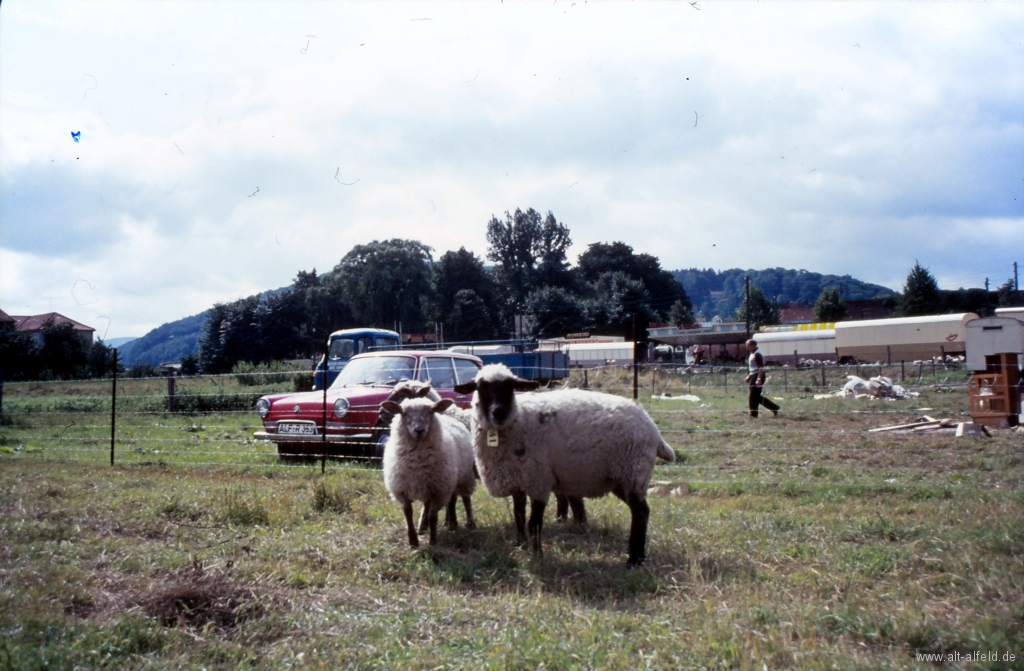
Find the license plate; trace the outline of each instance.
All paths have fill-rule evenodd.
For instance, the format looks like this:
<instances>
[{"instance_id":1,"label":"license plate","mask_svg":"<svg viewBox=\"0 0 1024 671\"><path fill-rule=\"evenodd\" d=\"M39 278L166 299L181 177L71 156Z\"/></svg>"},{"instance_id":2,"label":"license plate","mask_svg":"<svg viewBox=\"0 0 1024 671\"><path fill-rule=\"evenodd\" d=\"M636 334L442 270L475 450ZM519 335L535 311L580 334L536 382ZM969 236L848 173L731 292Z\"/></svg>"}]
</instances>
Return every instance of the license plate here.
<instances>
[{"instance_id":1,"label":"license plate","mask_svg":"<svg viewBox=\"0 0 1024 671\"><path fill-rule=\"evenodd\" d=\"M317 435L317 428L315 424L311 423L298 423L293 422L289 423L279 423L277 429L278 434L303 435Z\"/></svg>"}]
</instances>

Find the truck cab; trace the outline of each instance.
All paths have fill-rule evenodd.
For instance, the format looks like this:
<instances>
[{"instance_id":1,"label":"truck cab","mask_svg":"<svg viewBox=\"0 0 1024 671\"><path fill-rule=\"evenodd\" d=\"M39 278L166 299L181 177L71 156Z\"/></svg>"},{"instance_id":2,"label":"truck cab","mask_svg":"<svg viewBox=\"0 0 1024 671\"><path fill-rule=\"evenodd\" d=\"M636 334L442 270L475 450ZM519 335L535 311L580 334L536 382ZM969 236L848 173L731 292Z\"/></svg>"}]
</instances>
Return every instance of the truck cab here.
<instances>
[{"instance_id":1,"label":"truck cab","mask_svg":"<svg viewBox=\"0 0 1024 671\"><path fill-rule=\"evenodd\" d=\"M400 335L394 331L372 328L359 328L336 331L329 336L327 351L327 386L331 385L339 373L343 370L353 356L373 351L396 349L400 347ZM315 369L313 390L320 390L324 389L324 358L322 357Z\"/></svg>"}]
</instances>

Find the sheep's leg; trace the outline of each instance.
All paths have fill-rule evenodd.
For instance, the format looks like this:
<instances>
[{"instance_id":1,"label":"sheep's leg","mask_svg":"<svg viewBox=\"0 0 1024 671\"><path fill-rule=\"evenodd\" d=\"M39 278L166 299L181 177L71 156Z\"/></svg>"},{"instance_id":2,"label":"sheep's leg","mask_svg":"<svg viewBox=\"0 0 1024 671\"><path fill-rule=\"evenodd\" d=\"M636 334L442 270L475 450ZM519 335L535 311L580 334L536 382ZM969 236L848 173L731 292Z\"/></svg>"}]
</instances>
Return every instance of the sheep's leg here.
<instances>
[{"instance_id":1,"label":"sheep's leg","mask_svg":"<svg viewBox=\"0 0 1024 671\"><path fill-rule=\"evenodd\" d=\"M472 507L471 496L463 494L462 499L467 519L466 524L467 529L475 529L476 527Z\"/></svg>"},{"instance_id":2,"label":"sheep's leg","mask_svg":"<svg viewBox=\"0 0 1024 671\"><path fill-rule=\"evenodd\" d=\"M542 556L542 546L541 535L543 523L543 517L546 504L546 500L534 499L531 506L531 513L529 521L529 532L532 542L532 548L538 556Z\"/></svg>"},{"instance_id":3,"label":"sheep's leg","mask_svg":"<svg viewBox=\"0 0 1024 671\"><path fill-rule=\"evenodd\" d=\"M403 510L407 524L408 536L411 547L415 548L419 545L417 532L413 520L412 502L410 501L403 504Z\"/></svg>"},{"instance_id":4,"label":"sheep's leg","mask_svg":"<svg viewBox=\"0 0 1024 671\"><path fill-rule=\"evenodd\" d=\"M585 526L587 523L587 517L583 497L567 497L568 505L571 507L574 523L580 526Z\"/></svg>"},{"instance_id":5,"label":"sheep's leg","mask_svg":"<svg viewBox=\"0 0 1024 671\"><path fill-rule=\"evenodd\" d=\"M632 519L629 538L629 552L626 567L631 568L641 566L644 562L645 558L646 535L650 511L649 506L643 494L631 493L624 498L632 513Z\"/></svg>"},{"instance_id":6,"label":"sheep's leg","mask_svg":"<svg viewBox=\"0 0 1024 671\"><path fill-rule=\"evenodd\" d=\"M450 531L458 528L456 507L457 499L457 494L453 493L446 507L445 525Z\"/></svg>"},{"instance_id":7,"label":"sheep's leg","mask_svg":"<svg viewBox=\"0 0 1024 671\"><path fill-rule=\"evenodd\" d=\"M429 515L429 544L432 546L437 544L437 529L439 508L435 508L434 506L430 506Z\"/></svg>"},{"instance_id":8,"label":"sheep's leg","mask_svg":"<svg viewBox=\"0 0 1024 671\"><path fill-rule=\"evenodd\" d=\"M513 501L513 511L517 534L517 542L522 543L526 541L526 493L517 493L512 495Z\"/></svg>"},{"instance_id":9,"label":"sheep's leg","mask_svg":"<svg viewBox=\"0 0 1024 671\"><path fill-rule=\"evenodd\" d=\"M569 500L566 496L559 494L555 494L556 502L556 521L561 522L567 521L569 508Z\"/></svg>"}]
</instances>

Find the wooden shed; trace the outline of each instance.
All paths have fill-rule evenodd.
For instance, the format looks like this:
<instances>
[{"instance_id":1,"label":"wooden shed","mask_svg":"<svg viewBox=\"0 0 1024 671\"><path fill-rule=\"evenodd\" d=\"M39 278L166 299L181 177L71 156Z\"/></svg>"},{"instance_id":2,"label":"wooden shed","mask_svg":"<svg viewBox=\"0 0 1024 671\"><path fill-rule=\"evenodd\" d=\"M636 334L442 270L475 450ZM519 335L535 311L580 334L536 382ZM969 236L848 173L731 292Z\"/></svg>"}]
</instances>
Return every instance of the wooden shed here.
<instances>
[{"instance_id":1,"label":"wooden shed","mask_svg":"<svg viewBox=\"0 0 1024 671\"><path fill-rule=\"evenodd\" d=\"M1021 364L1024 357L1024 321L1007 315L970 320L966 325L967 367L974 372L968 383L971 416L976 423L996 425L1002 423L1018 425L1021 412Z\"/></svg>"}]
</instances>

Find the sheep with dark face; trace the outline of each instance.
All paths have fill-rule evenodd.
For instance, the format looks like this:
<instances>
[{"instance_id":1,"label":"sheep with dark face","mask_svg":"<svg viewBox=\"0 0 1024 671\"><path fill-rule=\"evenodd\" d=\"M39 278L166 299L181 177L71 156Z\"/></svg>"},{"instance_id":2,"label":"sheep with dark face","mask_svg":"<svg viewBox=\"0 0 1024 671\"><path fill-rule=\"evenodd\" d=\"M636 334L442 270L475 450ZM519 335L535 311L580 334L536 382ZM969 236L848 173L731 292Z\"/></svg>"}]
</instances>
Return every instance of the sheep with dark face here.
<instances>
[{"instance_id":1,"label":"sheep with dark face","mask_svg":"<svg viewBox=\"0 0 1024 671\"><path fill-rule=\"evenodd\" d=\"M425 397L435 401L441 400L441 396L427 383L414 380L404 380L396 384L392 392L386 400L399 403L408 398ZM583 499L579 497L568 497L556 493L556 520L566 521L571 507L573 519L576 524L585 525L587 521L585 505ZM470 409L464 409L452 404L443 414L462 422L471 433L474 412ZM380 423L390 423L392 416L383 405L380 414ZM425 530L427 519L421 516L419 527L421 533Z\"/></svg>"},{"instance_id":2,"label":"sheep with dark face","mask_svg":"<svg viewBox=\"0 0 1024 671\"><path fill-rule=\"evenodd\" d=\"M453 403L450 399L433 402L425 398L413 398L398 404L386 401L389 410L394 416L391 426L391 433L384 453L383 464L385 485L392 497L402 505L407 524L409 542L412 547L418 547L418 534L412 518L412 502L421 500L429 527L429 541L432 546L437 542L437 520L440 509L447 506L447 524L451 529L457 525L455 515L456 497L461 495L467 516L467 528L475 527L472 510L471 499L476 480L474 473L470 434L462 424L441 414Z\"/></svg>"},{"instance_id":3,"label":"sheep with dark face","mask_svg":"<svg viewBox=\"0 0 1024 671\"><path fill-rule=\"evenodd\" d=\"M564 390L516 396L515 392L536 390L538 383L520 379L501 363L485 366L472 382L455 387L460 394L474 392L473 446L477 468L485 489L493 496L512 496L517 532L521 541L527 538L526 499L532 500L528 528L534 551L540 553L544 508L552 491L570 497L596 497L611 492L627 504L632 512L627 567L639 566L645 560L646 534L649 515L646 493L656 460L675 461L675 454L662 438L653 421L639 405L621 397L579 390Z\"/></svg>"}]
</instances>

